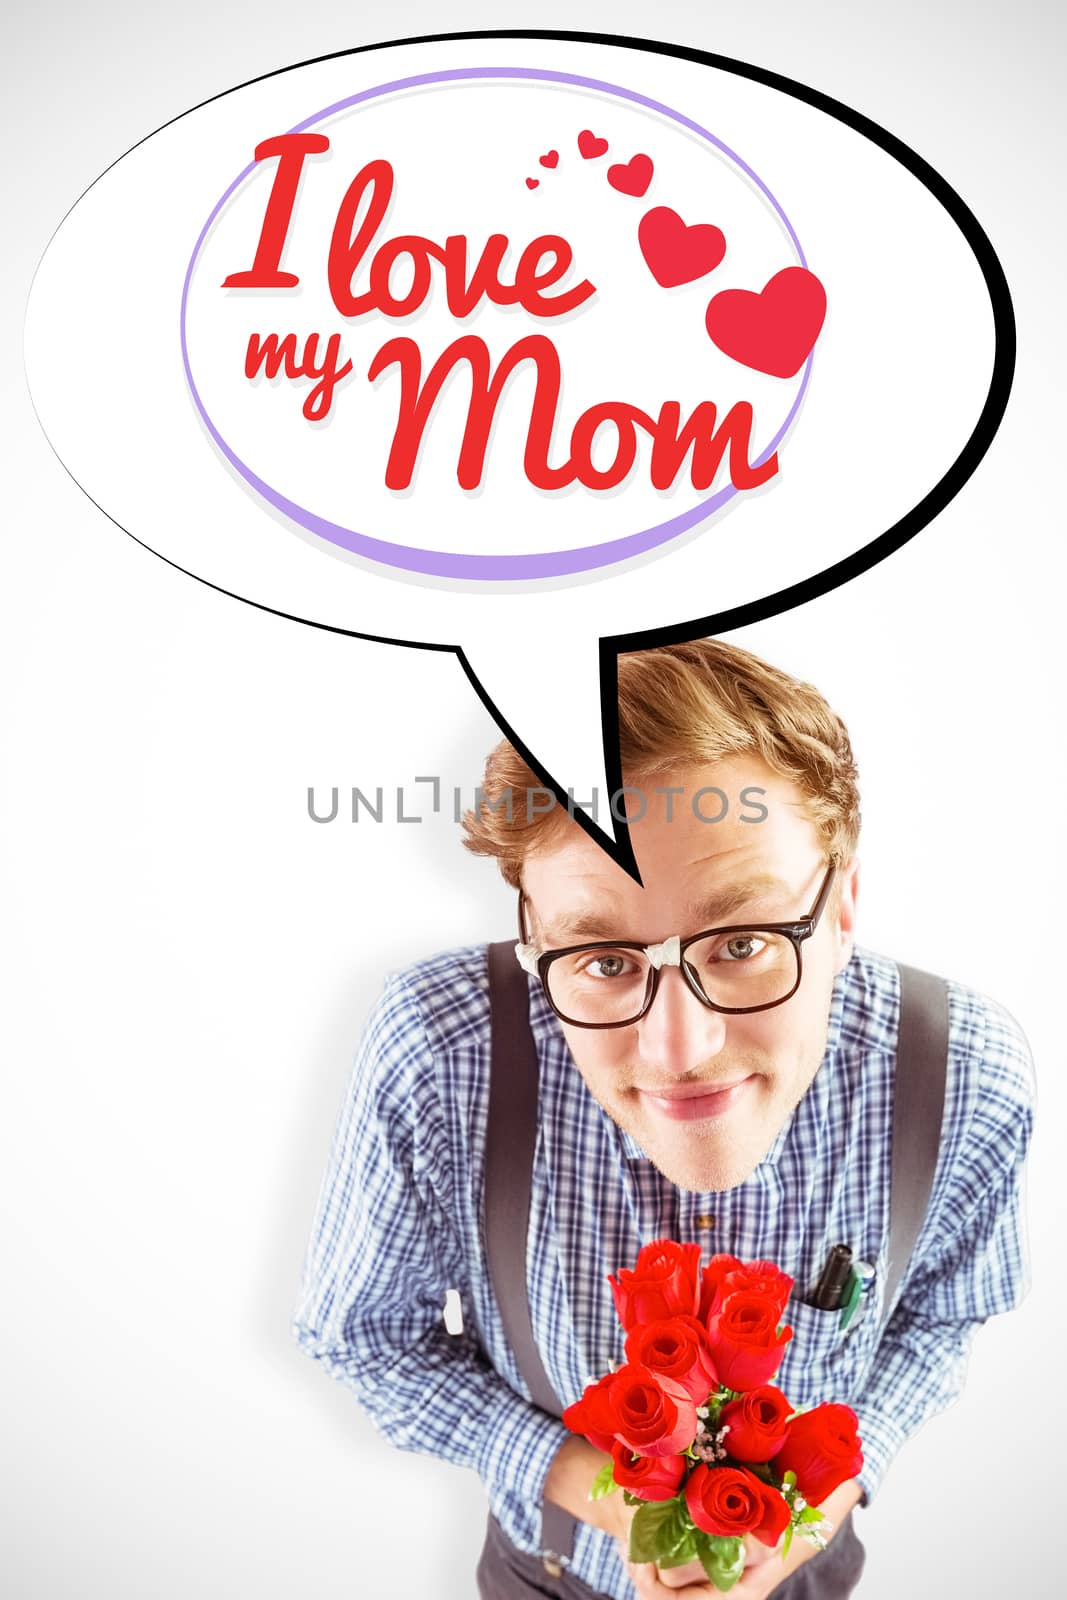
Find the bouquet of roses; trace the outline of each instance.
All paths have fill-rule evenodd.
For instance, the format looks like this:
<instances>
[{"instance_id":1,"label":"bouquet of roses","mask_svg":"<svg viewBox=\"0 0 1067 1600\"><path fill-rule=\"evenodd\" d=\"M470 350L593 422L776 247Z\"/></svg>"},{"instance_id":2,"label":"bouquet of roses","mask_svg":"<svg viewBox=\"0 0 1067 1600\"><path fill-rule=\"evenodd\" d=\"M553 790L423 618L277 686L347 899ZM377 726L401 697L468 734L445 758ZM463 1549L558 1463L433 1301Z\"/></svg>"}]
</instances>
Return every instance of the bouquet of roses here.
<instances>
[{"instance_id":1,"label":"bouquet of roses","mask_svg":"<svg viewBox=\"0 0 1067 1600\"><path fill-rule=\"evenodd\" d=\"M823 1548L825 1522L818 1508L835 1487L858 1473L863 1461L855 1414L847 1405L823 1404L799 1413L771 1382L793 1333L782 1321L793 1280L772 1263L718 1255L700 1269L700 1245L663 1239L642 1247L635 1268L608 1278L625 1338L626 1363L587 1386L580 1400L563 1410L563 1423L611 1456L591 1486L591 1500L621 1488L628 1504L638 1506L630 1527L629 1559L668 1568L699 1560L710 1581L722 1592L731 1589L744 1571L746 1534L786 1553L796 1532Z\"/></svg>"}]
</instances>

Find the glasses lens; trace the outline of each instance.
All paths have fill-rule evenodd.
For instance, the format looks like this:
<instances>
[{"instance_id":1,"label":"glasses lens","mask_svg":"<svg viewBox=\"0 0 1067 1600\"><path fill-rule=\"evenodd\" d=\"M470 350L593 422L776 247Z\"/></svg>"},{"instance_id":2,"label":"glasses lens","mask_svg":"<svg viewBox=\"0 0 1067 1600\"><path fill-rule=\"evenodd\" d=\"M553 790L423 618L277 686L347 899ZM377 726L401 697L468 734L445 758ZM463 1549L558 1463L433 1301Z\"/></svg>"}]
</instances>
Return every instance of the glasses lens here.
<instances>
[{"instance_id":1,"label":"glasses lens","mask_svg":"<svg viewBox=\"0 0 1067 1600\"><path fill-rule=\"evenodd\" d=\"M564 1016L578 1023L600 1024L625 1022L637 1016L644 1006L650 979L651 964L640 950L598 948L580 950L555 958L547 969L547 986L552 1003Z\"/></svg>"},{"instance_id":2,"label":"glasses lens","mask_svg":"<svg viewBox=\"0 0 1067 1600\"><path fill-rule=\"evenodd\" d=\"M712 934L687 946L683 959L706 997L716 1005L728 1008L741 1008L770 1005L787 997L793 989L799 974L798 953L793 943L782 935L754 930Z\"/></svg>"}]
</instances>

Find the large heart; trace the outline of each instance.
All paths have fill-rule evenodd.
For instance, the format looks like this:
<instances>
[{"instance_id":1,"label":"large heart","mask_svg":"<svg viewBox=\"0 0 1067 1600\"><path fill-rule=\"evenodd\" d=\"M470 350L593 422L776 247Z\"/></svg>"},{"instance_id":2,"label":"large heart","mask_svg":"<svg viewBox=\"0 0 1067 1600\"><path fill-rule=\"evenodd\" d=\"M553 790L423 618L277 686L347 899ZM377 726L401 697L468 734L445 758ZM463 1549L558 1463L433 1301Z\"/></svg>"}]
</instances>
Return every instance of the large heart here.
<instances>
[{"instance_id":1,"label":"large heart","mask_svg":"<svg viewBox=\"0 0 1067 1600\"><path fill-rule=\"evenodd\" d=\"M727 356L755 370L782 378L794 377L811 352L821 329L826 311L826 293L819 279L805 268L795 266L784 269L771 278L760 293L741 289L725 290L711 299L706 312L706 329L713 343Z\"/></svg>"},{"instance_id":2,"label":"large heart","mask_svg":"<svg viewBox=\"0 0 1067 1600\"><path fill-rule=\"evenodd\" d=\"M657 207L649 211L642 219L638 229L639 244L646 263L659 284L668 288L691 282L705 275L718 265L725 253L726 243L724 235L718 227L708 224L687 225L678 213L667 207Z\"/></svg>"},{"instance_id":3,"label":"large heart","mask_svg":"<svg viewBox=\"0 0 1067 1600\"><path fill-rule=\"evenodd\" d=\"M609 184L619 192L636 197L644 196L653 177L653 164L651 158L644 154L637 154L627 163L617 163L608 168L607 175Z\"/></svg>"}]
</instances>

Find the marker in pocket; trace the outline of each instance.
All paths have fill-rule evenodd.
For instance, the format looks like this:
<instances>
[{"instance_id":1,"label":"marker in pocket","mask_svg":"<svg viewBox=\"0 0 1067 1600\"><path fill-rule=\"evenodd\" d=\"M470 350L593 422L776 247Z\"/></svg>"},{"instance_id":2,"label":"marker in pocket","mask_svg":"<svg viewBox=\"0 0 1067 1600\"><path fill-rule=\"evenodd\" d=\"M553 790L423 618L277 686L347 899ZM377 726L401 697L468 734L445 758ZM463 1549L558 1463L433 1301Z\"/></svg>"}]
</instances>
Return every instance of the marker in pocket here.
<instances>
[{"instance_id":1,"label":"marker in pocket","mask_svg":"<svg viewBox=\"0 0 1067 1600\"><path fill-rule=\"evenodd\" d=\"M841 1302L841 1329L846 1329L857 1315L863 1311L869 1302L875 1280L875 1268L869 1263L855 1260L851 1266L851 1270Z\"/></svg>"},{"instance_id":2,"label":"marker in pocket","mask_svg":"<svg viewBox=\"0 0 1067 1600\"><path fill-rule=\"evenodd\" d=\"M812 1296L812 1305L819 1310L837 1311L843 1306L850 1278L853 1256L852 1248L843 1244L837 1244L831 1250Z\"/></svg>"}]
</instances>

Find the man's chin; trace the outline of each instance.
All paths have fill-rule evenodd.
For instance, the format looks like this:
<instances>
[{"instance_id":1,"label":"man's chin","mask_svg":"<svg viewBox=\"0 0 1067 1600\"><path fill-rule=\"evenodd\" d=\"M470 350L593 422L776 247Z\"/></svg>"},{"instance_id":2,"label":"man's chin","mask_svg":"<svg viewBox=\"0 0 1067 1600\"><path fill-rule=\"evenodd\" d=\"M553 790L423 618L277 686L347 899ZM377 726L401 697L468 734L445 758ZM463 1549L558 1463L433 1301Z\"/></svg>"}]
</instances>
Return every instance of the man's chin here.
<instances>
[{"instance_id":1,"label":"man's chin","mask_svg":"<svg viewBox=\"0 0 1067 1600\"><path fill-rule=\"evenodd\" d=\"M736 1149L722 1152L707 1150L697 1154L662 1148L655 1140L649 1139L641 1146L659 1171L680 1190L696 1193L721 1192L735 1188L751 1177L765 1152L761 1150L748 1157Z\"/></svg>"},{"instance_id":2,"label":"man's chin","mask_svg":"<svg viewBox=\"0 0 1067 1600\"><path fill-rule=\"evenodd\" d=\"M627 1129L659 1171L678 1188L692 1192L719 1192L737 1187L751 1176L774 1142L775 1129L751 1128L733 1129L725 1125L711 1126L707 1123L692 1123L666 1127L654 1113L635 1120Z\"/></svg>"},{"instance_id":3,"label":"man's chin","mask_svg":"<svg viewBox=\"0 0 1067 1600\"><path fill-rule=\"evenodd\" d=\"M772 1146L777 1130L766 1078L757 1071L709 1098L665 1099L638 1090L627 1095L624 1113L615 1117L662 1173L676 1187L693 1192L716 1192L734 1188L748 1179Z\"/></svg>"}]
</instances>

